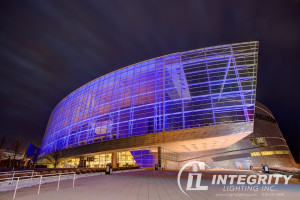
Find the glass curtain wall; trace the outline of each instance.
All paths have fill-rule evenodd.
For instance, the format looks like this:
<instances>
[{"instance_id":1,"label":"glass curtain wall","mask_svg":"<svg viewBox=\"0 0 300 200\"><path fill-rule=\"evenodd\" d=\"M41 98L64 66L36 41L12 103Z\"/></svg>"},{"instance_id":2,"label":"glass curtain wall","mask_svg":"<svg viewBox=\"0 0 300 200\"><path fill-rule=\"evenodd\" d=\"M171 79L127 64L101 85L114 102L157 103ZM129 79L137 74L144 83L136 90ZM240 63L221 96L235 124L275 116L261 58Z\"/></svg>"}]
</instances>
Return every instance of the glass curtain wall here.
<instances>
[{"instance_id":1,"label":"glass curtain wall","mask_svg":"<svg viewBox=\"0 0 300 200\"><path fill-rule=\"evenodd\" d=\"M73 92L60 102L51 114L40 152L40 156L59 150L114 139L175 130L232 123L253 121L255 98L258 42L251 42L211 47L167 55L142 62L120 69L90 82Z\"/></svg>"}]
</instances>

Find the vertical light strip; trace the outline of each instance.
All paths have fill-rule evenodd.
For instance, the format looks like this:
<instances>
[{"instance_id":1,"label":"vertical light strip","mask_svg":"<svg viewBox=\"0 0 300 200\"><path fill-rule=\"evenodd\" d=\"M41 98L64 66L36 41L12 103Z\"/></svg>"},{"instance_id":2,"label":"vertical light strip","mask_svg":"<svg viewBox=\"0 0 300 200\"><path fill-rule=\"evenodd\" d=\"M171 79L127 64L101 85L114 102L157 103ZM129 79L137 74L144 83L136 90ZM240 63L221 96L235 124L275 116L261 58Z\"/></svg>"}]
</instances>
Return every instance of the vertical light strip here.
<instances>
[{"instance_id":1,"label":"vertical light strip","mask_svg":"<svg viewBox=\"0 0 300 200\"><path fill-rule=\"evenodd\" d=\"M246 122L250 121L249 120L249 118L247 108L245 104L244 94L243 91L239 76L238 70L236 64L233 51L232 48L232 46L230 46L231 53L232 57L233 67L234 65L235 74L237 79L237 83L239 88L240 93L240 97L242 101L244 113L245 119L246 117Z\"/></svg>"},{"instance_id":2,"label":"vertical light strip","mask_svg":"<svg viewBox=\"0 0 300 200\"><path fill-rule=\"evenodd\" d=\"M165 130L165 57L163 57L163 133Z\"/></svg>"},{"instance_id":3,"label":"vertical light strip","mask_svg":"<svg viewBox=\"0 0 300 200\"><path fill-rule=\"evenodd\" d=\"M215 124L215 115L214 110L212 97L211 90L210 79L208 71L207 60L206 53L206 49L204 49L205 59L205 63L207 75L209 87L210 98L211 104L211 109L212 107L211 111L212 109L213 120L214 126Z\"/></svg>"},{"instance_id":4,"label":"vertical light strip","mask_svg":"<svg viewBox=\"0 0 300 200\"><path fill-rule=\"evenodd\" d=\"M120 101L122 94L122 88L123 90L122 86L121 79L119 83L118 96L118 104L117 119L117 133L116 138L119 138L120 136L119 132L119 128L120 124L119 125L120 119L120 109L121 101ZM125 87L124 88L125 90Z\"/></svg>"},{"instance_id":5,"label":"vertical light strip","mask_svg":"<svg viewBox=\"0 0 300 200\"><path fill-rule=\"evenodd\" d=\"M186 89L184 88L183 87L183 81L184 69L182 65L181 58L181 53L179 53L179 57L180 61L179 59L180 64L179 62L180 68L180 76L181 90L181 94L182 110L182 125L183 127L182 126L183 130L185 127L185 113L184 104L184 100L183 89Z\"/></svg>"}]
</instances>

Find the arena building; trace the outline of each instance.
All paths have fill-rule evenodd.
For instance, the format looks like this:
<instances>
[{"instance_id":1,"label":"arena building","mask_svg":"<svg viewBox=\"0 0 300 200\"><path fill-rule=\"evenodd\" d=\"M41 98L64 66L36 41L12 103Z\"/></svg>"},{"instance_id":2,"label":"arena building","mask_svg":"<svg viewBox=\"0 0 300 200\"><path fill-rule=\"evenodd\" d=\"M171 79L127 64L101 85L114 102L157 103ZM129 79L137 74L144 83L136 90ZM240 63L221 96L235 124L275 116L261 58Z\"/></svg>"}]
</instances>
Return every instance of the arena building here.
<instances>
[{"instance_id":1,"label":"arena building","mask_svg":"<svg viewBox=\"0 0 300 200\"><path fill-rule=\"evenodd\" d=\"M255 101L256 87L256 78L258 59L258 42L246 42L205 48L166 55L128 66L98 78L82 86L63 99L55 108L50 117L39 155L41 157L56 151L60 151L64 158L60 163L61 167L103 167L110 162L114 167L136 165L143 167L154 167L156 163L161 169L178 169L187 162L194 160L202 161L212 168L247 168L251 165L259 165L264 164L284 166L294 166L295 164L288 147L270 110L261 104Z\"/></svg>"}]
</instances>

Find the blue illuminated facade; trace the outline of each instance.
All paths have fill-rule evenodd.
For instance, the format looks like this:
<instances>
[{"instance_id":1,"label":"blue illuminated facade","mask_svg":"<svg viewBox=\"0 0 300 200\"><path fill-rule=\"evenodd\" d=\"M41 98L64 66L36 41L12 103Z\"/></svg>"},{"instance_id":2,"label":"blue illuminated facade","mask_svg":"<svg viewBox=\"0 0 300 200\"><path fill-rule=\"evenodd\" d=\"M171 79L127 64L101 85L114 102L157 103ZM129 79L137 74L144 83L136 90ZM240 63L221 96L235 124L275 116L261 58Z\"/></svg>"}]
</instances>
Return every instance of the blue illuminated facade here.
<instances>
[{"instance_id":1,"label":"blue illuminated facade","mask_svg":"<svg viewBox=\"0 0 300 200\"><path fill-rule=\"evenodd\" d=\"M255 102L258 47L258 42L249 42L218 46L171 54L144 61L118 70L98 78L84 85L70 94L58 104L51 114L40 151L40 156L56 151L99 142L147 134L200 127L242 122L249 122L253 121Z\"/></svg>"},{"instance_id":2,"label":"blue illuminated facade","mask_svg":"<svg viewBox=\"0 0 300 200\"><path fill-rule=\"evenodd\" d=\"M140 150L130 151L130 152L134 159L136 163L139 167L153 167L155 166L155 162L157 159L153 154L152 155L150 150L143 149L145 150Z\"/></svg>"}]
</instances>

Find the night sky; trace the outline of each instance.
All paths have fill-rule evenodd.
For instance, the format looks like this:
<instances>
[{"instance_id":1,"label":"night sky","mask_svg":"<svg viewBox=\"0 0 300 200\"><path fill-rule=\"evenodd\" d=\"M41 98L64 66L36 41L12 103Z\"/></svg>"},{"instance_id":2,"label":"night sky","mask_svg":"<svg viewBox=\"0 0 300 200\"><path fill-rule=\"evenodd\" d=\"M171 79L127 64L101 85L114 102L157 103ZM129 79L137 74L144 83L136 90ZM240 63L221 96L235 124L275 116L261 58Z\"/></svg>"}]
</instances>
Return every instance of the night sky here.
<instances>
[{"instance_id":1,"label":"night sky","mask_svg":"<svg viewBox=\"0 0 300 200\"><path fill-rule=\"evenodd\" d=\"M300 0L266 1L244 0L230 1L226 0L214 1L210 0L205 1L197 0L193 1L179 0L170 1L158 0L142 0L98 1L94 0L34 1L20 0L22 1L1 1L0 8L0 135L7 135L11 139L21 134L26 141L31 141L37 144L41 143L51 112L59 101L78 87L100 76L127 65L166 54L216 45L258 40L260 44L258 78L257 99L271 109L278 122L282 132L296 160L300 161L299 151L300 139L300 38Z\"/></svg>"}]
</instances>

